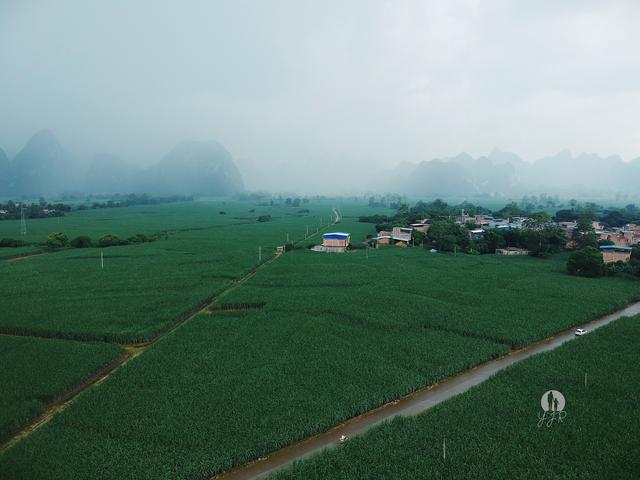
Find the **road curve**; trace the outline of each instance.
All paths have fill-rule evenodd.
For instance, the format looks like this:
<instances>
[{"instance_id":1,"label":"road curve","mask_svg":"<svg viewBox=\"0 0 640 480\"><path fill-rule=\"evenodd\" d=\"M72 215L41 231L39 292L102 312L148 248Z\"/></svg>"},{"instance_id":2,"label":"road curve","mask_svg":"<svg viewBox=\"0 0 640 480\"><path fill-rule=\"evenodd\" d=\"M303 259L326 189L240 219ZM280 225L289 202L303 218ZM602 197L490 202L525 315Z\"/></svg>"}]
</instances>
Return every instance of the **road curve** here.
<instances>
[{"instance_id":1,"label":"road curve","mask_svg":"<svg viewBox=\"0 0 640 480\"><path fill-rule=\"evenodd\" d=\"M246 480L260 478L290 465L294 462L340 444L339 439L342 434L348 437L363 433L382 422L397 416L414 416L483 382L500 370L531 356L554 349L575 338L575 327L556 335L517 350L513 350L506 355L447 379L439 383L419 390L394 402L385 405L353 418L325 432L276 451L268 456L211 478L217 480ZM622 317L640 314L640 302L636 302L623 309L579 326L589 332Z\"/></svg>"}]
</instances>

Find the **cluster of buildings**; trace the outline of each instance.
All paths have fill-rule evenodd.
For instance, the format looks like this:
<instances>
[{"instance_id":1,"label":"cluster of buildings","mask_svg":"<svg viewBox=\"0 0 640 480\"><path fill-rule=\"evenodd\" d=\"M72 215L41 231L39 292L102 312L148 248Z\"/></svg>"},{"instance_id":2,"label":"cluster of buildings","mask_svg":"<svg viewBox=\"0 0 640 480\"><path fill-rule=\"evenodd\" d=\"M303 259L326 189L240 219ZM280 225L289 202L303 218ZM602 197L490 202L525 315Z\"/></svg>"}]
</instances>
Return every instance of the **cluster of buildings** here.
<instances>
[{"instance_id":1,"label":"cluster of buildings","mask_svg":"<svg viewBox=\"0 0 640 480\"><path fill-rule=\"evenodd\" d=\"M630 260L632 248L635 244L640 244L640 225L628 224L621 228L607 228L599 222L593 222L593 226L599 240L611 242L611 245L604 245L600 247L605 264L619 261L626 262ZM454 219L458 225L466 225L472 223L478 227L467 230L470 239L482 239L487 229L506 230L523 228L526 217L514 217L505 220L486 215L467 215L463 213ZM429 219L422 219L417 222L405 227L394 227L389 231L380 231L376 237L371 239L379 245L396 245L401 247L411 244L414 230L426 234L430 228ZM323 244L313 248L318 251L333 252L343 252L347 250L350 244L351 238L349 233L341 232L331 232L323 235ZM577 221L571 222L557 222L558 226L562 229L568 239L566 244L566 248L572 248L575 243L572 239L573 232L577 227ZM495 253L501 255L528 255L528 250L520 248L510 247L497 249Z\"/></svg>"},{"instance_id":2,"label":"cluster of buildings","mask_svg":"<svg viewBox=\"0 0 640 480\"><path fill-rule=\"evenodd\" d=\"M611 263L620 261L627 262L630 260L632 248L635 244L640 244L640 226L636 224L628 224L621 228L607 228L601 222L593 221L593 227L598 238L598 240L611 242L611 245L599 246L603 256L604 263ZM560 222L559 225L563 230L569 239L577 226L577 222ZM567 242L567 247L571 248L574 243L573 239Z\"/></svg>"}]
</instances>

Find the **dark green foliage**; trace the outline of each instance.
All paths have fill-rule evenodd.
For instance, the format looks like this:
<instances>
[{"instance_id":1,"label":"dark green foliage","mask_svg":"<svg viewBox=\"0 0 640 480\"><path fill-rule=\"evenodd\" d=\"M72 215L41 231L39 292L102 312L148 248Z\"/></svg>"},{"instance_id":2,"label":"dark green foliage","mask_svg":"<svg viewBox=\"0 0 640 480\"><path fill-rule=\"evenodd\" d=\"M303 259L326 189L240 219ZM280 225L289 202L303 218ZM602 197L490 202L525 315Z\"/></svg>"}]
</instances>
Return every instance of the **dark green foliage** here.
<instances>
[{"instance_id":1,"label":"dark green foliage","mask_svg":"<svg viewBox=\"0 0 640 480\"><path fill-rule=\"evenodd\" d=\"M579 214L575 210L565 209L561 209L556 212L554 219L558 222L569 222L579 219Z\"/></svg>"},{"instance_id":2,"label":"dark green foliage","mask_svg":"<svg viewBox=\"0 0 640 480\"><path fill-rule=\"evenodd\" d=\"M433 221L427 235L427 237L433 246L438 250L451 252L457 249L462 252L466 252L469 248L471 244L466 229L456 223L446 220Z\"/></svg>"},{"instance_id":3,"label":"dark green foliage","mask_svg":"<svg viewBox=\"0 0 640 480\"><path fill-rule=\"evenodd\" d=\"M498 217L507 219L509 218L525 216L528 213L515 202L511 202L501 209L493 213Z\"/></svg>"},{"instance_id":4,"label":"dark green foliage","mask_svg":"<svg viewBox=\"0 0 640 480\"><path fill-rule=\"evenodd\" d=\"M124 245L128 244L128 241L121 239L118 235L112 234L106 234L99 239L97 245L100 247L106 247Z\"/></svg>"},{"instance_id":5,"label":"dark green foliage","mask_svg":"<svg viewBox=\"0 0 640 480\"><path fill-rule=\"evenodd\" d=\"M150 242L155 240L155 236L150 236L140 233L137 234L129 238L128 237L127 242L131 244L137 244Z\"/></svg>"},{"instance_id":6,"label":"dark green foliage","mask_svg":"<svg viewBox=\"0 0 640 480\"><path fill-rule=\"evenodd\" d=\"M0 375L0 443L43 412L48 403L63 395L101 368L117 360L124 351L118 346L100 343L90 343L23 337L0 336L0 351L2 362Z\"/></svg>"},{"instance_id":7,"label":"dark green foliage","mask_svg":"<svg viewBox=\"0 0 640 480\"><path fill-rule=\"evenodd\" d=\"M93 243L90 237L86 236L79 236L71 240L70 245L74 248L89 248L93 246Z\"/></svg>"},{"instance_id":8,"label":"dark green foliage","mask_svg":"<svg viewBox=\"0 0 640 480\"><path fill-rule=\"evenodd\" d=\"M269 215L262 215L257 218L258 222L267 222L271 220L271 216Z\"/></svg>"},{"instance_id":9,"label":"dark green foliage","mask_svg":"<svg viewBox=\"0 0 640 480\"><path fill-rule=\"evenodd\" d=\"M588 216L583 216L578 219L576 226L572 233L572 238L576 244L576 248L581 249L589 246L594 247L598 247L598 238L595 232L592 219Z\"/></svg>"},{"instance_id":10,"label":"dark green foliage","mask_svg":"<svg viewBox=\"0 0 640 480\"><path fill-rule=\"evenodd\" d=\"M345 443L268 478L273 480L380 479L412 480L420 478L555 479L636 479L640 470L639 442L640 420L635 399L640 397L639 365L640 357L637 340L640 336L640 316L623 319L548 353L537 355L499 373L480 385L416 417L397 418ZM566 399L566 415L562 423L538 427L538 416L542 414L540 398L549 389L559 390ZM441 455L446 441L446 461Z\"/></svg>"},{"instance_id":11,"label":"dark green foliage","mask_svg":"<svg viewBox=\"0 0 640 480\"><path fill-rule=\"evenodd\" d=\"M47 238L46 244L48 248L53 249L57 249L62 248L67 246L69 242L67 235L61 232L52 232Z\"/></svg>"},{"instance_id":12,"label":"dark green foliage","mask_svg":"<svg viewBox=\"0 0 640 480\"><path fill-rule=\"evenodd\" d=\"M604 275L605 271L604 264L601 252L597 249L593 247L586 247L582 249L571 253L567 262L567 270L569 274L578 276L589 277L598 277Z\"/></svg>"},{"instance_id":13,"label":"dark green foliage","mask_svg":"<svg viewBox=\"0 0 640 480\"><path fill-rule=\"evenodd\" d=\"M22 240L18 240L10 238L4 238L0 239L0 248L14 248L21 247L25 245L25 242Z\"/></svg>"}]
</instances>

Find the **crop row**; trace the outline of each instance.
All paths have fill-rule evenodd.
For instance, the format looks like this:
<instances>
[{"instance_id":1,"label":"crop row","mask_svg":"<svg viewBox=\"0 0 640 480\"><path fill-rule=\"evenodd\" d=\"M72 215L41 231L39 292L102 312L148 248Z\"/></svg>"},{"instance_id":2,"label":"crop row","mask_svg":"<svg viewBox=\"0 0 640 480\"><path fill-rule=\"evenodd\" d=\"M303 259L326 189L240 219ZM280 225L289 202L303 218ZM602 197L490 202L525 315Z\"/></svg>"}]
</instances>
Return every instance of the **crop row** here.
<instances>
[{"instance_id":1,"label":"crop row","mask_svg":"<svg viewBox=\"0 0 640 480\"><path fill-rule=\"evenodd\" d=\"M381 331L349 322L335 315L265 314L263 309L251 311L202 314L156 342L144 353L113 373L107 382L87 392L38 431L10 449L0 460L0 477L16 479L47 478L94 478L97 471L103 479L140 478L202 479L275 450L391 400L505 352L505 346L434 330L399 329L395 331Z\"/></svg>"},{"instance_id":2,"label":"crop row","mask_svg":"<svg viewBox=\"0 0 640 480\"><path fill-rule=\"evenodd\" d=\"M637 339L640 334L640 316L619 320L608 326L548 353L535 356L504 371L482 384L416 417L396 419L344 444L268 478L273 480L379 478L409 479L422 478L485 478L504 479L569 478L592 479L636 479L640 474L640 421L635 400L640 397L640 380L637 369L640 360ZM550 389L560 391L566 400L561 421L544 415L541 402L543 394Z\"/></svg>"},{"instance_id":3,"label":"crop row","mask_svg":"<svg viewBox=\"0 0 640 480\"><path fill-rule=\"evenodd\" d=\"M116 361L124 352L119 346L100 343L86 343L37 338L16 337L0 335L0 352L2 359L0 375L0 444L22 427L42 413L48 404L71 390L100 369Z\"/></svg>"},{"instance_id":4,"label":"crop row","mask_svg":"<svg viewBox=\"0 0 640 480\"><path fill-rule=\"evenodd\" d=\"M235 279L259 264L259 247L263 261L273 255L274 246L304 238L307 223L313 225L319 215L296 215L273 208L273 220L266 222L233 219L232 214L240 215L239 206L222 216L218 214L221 202L190 203L194 206L193 219L163 225L169 235L152 243L113 247L102 250L92 248L68 250L11 263L0 262L0 287L4 294L0 332L85 340L96 340L129 343L146 341L184 316L202 306ZM121 215L121 231L144 228L144 221L124 208L98 214ZM184 211L185 205L139 207L164 215L170 210ZM203 204L207 207L212 225L196 225L203 215ZM74 222L81 211L60 220ZM241 211L246 215L252 204L244 204ZM322 210L328 220L328 210ZM91 217L94 224L98 219Z\"/></svg>"},{"instance_id":5,"label":"crop row","mask_svg":"<svg viewBox=\"0 0 640 480\"><path fill-rule=\"evenodd\" d=\"M640 297L640 283L632 279L622 278L587 279L568 276L564 270L564 258L542 260L531 258L432 254L421 249L387 247L367 252L358 251L341 255L325 255L312 252L294 252L262 271L243 287L232 292L223 299L227 303L265 302L265 310L275 315L281 312L334 313L345 317L345 321L356 322L378 329L395 329L402 326L439 329L473 337L484 338L518 347L540 339L620 308Z\"/></svg>"}]
</instances>

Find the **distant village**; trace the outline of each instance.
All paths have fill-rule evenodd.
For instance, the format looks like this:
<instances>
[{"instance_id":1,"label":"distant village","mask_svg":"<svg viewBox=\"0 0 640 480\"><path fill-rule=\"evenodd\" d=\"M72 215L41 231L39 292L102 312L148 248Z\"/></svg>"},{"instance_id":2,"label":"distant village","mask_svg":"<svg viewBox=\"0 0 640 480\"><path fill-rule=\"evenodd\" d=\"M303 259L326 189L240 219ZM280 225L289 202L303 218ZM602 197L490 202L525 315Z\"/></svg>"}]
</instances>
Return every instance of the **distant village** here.
<instances>
[{"instance_id":1,"label":"distant village","mask_svg":"<svg viewBox=\"0 0 640 480\"><path fill-rule=\"evenodd\" d=\"M631 255L632 247L640 243L640 225L634 224L628 224L620 228L608 228L600 222L592 220L592 225L598 240L606 245L599 245L605 263L619 262L629 262ZM499 219L489 215L467 215L463 213L455 218L454 222L465 229L470 240L483 240L488 230L506 231L525 228L527 217L515 217L507 219ZM418 222L405 226L394 227L388 231L382 230L374 237L370 238L370 244L374 247L382 245L395 245L400 247L411 245L415 237L414 232L419 232L426 235L432 225L428 219L422 219ZM553 222L561 229L565 236L564 248L570 250L576 248L576 241L573 234L577 227L578 221L570 221L568 222ZM518 247L495 248L495 253L499 255L530 255L529 249ZM469 224L475 227L468 228Z\"/></svg>"},{"instance_id":2,"label":"distant village","mask_svg":"<svg viewBox=\"0 0 640 480\"><path fill-rule=\"evenodd\" d=\"M425 204L409 209L405 206L399 207L399 214L393 217L380 216L360 217L361 222L376 223L377 234L369 237L366 243L369 248L420 246L433 251L457 251L461 253L491 253L510 256L525 255L544 256L549 253L578 250L587 246L599 250L604 264L628 263L632 257L633 246L640 245L640 223L628 223L615 227L598 220L592 220L583 215L573 220L559 221L542 212L502 217L487 213L467 213L463 207L457 215L442 215L453 209L442 202L436 201L431 204ZM352 248L350 234L346 232L331 232L323 235L323 245L318 250L337 253ZM423 213L431 208L435 203L441 214L416 218L416 213Z\"/></svg>"}]
</instances>

